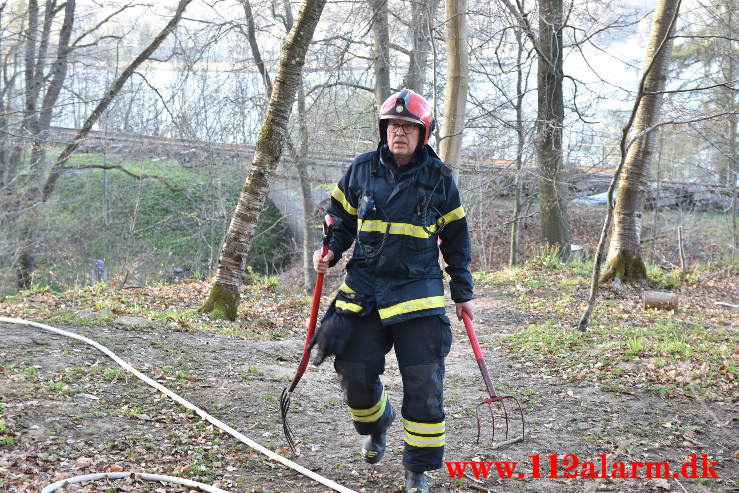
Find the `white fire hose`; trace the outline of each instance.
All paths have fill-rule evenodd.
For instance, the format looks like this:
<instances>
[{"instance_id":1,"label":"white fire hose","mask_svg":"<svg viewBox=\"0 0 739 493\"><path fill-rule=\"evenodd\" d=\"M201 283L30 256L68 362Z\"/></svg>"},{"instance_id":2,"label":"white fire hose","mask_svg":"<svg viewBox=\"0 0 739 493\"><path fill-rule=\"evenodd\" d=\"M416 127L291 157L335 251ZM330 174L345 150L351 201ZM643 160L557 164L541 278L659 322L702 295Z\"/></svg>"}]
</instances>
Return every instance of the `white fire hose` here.
<instances>
[{"instance_id":1,"label":"white fire hose","mask_svg":"<svg viewBox=\"0 0 739 493\"><path fill-rule=\"evenodd\" d=\"M131 472L108 472L106 473L96 473L73 477L58 481L42 489L40 493L51 493L70 484L79 483L87 481L96 481L104 479L111 479L113 480L127 478L157 482L171 483L185 486L208 493L230 493L224 490L202 483L181 478L163 475Z\"/></svg>"},{"instance_id":2,"label":"white fire hose","mask_svg":"<svg viewBox=\"0 0 739 493\"><path fill-rule=\"evenodd\" d=\"M152 387L160 391L173 400L196 413L202 418L219 428L253 449L315 481L336 491L344 493L356 493L356 492L316 473L280 455L273 452L217 419L213 417L206 412L135 369L104 346L86 337L43 324L25 320L0 316L0 322L35 327L89 344L96 348L108 356L126 370ZM60 482L95 476L94 478L80 480L102 479L109 474L122 474L129 477L131 473L101 473L67 479ZM45 488L42 493L55 491L59 486L54 489L50 489L58 483L54 483ZM218 493L224 491L218 489L205 490Z\"/></svg>"}]
</instances>

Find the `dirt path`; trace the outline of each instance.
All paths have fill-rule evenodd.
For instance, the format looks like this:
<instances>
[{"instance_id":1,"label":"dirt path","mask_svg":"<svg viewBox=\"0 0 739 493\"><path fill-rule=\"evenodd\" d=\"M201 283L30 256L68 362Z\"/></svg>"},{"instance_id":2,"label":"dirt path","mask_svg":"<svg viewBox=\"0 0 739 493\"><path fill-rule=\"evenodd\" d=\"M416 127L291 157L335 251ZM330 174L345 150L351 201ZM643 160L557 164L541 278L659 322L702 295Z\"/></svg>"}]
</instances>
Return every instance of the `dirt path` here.
<instances>
[{"instance_id":1,"label":"dirt path","mask_svg":"<svg viewBox=\"0 0 739 493\"><path fill-rule=\"evenodd\" d=\"M60 477L119 468L186 476L236 492L315 492L327 489L264 458L199 420L134 378L127 376L101 353L75 341L21 326L0 325L3 343L0 349L0 415L15 444L0 447L0 492L34 491ZM488 292L477 300L476 327L495 381L522 400L530 439L499 450L491 450L488 436L477 446L474 406L485 396L481 379L462 325L454 323L455 343L447 361L446 393L447 425L446 461L519 461L516 472L531 472L531 455L540 454L544 466L550 454L576 454L582 462L608 453L608 461L669 461L672 466L682 464L688 454L708 454L721 480L704 481L693 479L486 479L451 479L444 469L430 474L433 492L487 490L498 492L643 491L730 491L736 486L738 434L733 403L721 402L708 405L696 400L662 399L654 393L623 394L604 391L590 383L567 383L531 363L511 360L499 346L499 341L535 317L516 308L514 299L502 292ZM280 341L256 342L203 333L172 332L164 329L67 328L93 338L141 370L251 438L276 451L285 446L279 419L279 395L295 371L302 343L297 337ZM290 421L301 440L301 464L360 492L399 492L402 485L402 427L396 422L390 432L388 453L380 465L370 466L360 461L357 441L330 364L310 368L294 395ZM399 407L401 383L396 361L390 353L384 381L391 400ZM63 491L104 491L70 487ZM141 483L129 491L146 491Z\"/></svg>"}]
</instances>

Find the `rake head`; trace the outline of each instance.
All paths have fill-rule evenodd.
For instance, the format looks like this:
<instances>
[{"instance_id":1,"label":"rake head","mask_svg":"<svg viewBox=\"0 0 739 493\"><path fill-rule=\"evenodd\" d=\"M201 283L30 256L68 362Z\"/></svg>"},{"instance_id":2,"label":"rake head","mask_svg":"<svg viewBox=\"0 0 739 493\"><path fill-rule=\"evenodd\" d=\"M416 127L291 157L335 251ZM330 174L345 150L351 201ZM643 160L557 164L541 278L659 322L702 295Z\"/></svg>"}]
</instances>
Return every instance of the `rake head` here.
<instances>
[{"instance_id":1,"label":"rake head","mask_svg":"<svg viewBox=\"0 0 739 493\"><path fill-rule=\"evenodd\" d=\"M479 445L481 434L481 420L480 411L481 407L486 406L489 410L492 423L492 435L491 439L494 449L506 445L521 441L525 438L525 422L522 409L518 400L514 397L509 395L491 397L477 405L476 409L477 427L477 437L476 441ZM502 418L504 424L505 432L504 440L499 442L495 442L496 434L496 417ZM510 414L506 406L506 400L514 401L515 407ZM509 434L510 428L514 428L513 432ZM512 422L517 424L511 426ZM497 410L497 415L494 406Z\"/></svg>"},{"instance_id":2,"label":"rake head","mask_svg":"<svg viewBox=\"0 0 739 493\"><path fill-rule=\"evenodd\" d=\"M280 402L280 408L284 434L289 447L293 455L298 456L299 454L295 442L292 431L288 422L287 417L291 403L291 393L286 386L281 395Z\"/></svg>"}]
</instances>

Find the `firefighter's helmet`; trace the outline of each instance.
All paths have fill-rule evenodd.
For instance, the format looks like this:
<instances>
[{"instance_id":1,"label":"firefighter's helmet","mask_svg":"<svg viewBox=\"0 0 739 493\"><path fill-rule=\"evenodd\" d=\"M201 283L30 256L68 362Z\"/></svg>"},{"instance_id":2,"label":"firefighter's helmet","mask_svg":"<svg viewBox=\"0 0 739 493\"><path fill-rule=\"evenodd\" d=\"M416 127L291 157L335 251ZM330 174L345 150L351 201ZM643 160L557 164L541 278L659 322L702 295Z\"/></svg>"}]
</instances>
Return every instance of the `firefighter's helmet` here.
<instances>
[{"instance_id":1,"label":"firefighter's helmet","mask_svg":"<svg viewBox=\"0 0 739 493\"><path fill-rule=\"evenodd\" d=\"M398 119L416 123L422 127L423 139L423 144L427 144L430 136L434 130L436 122L433 116L433 108L422 96L409 89L402 89L401 91L390 96L382 105L379 112L378 125L380 139L383 143L386 139L387 119Z\"/></svg>"}]
</instances>

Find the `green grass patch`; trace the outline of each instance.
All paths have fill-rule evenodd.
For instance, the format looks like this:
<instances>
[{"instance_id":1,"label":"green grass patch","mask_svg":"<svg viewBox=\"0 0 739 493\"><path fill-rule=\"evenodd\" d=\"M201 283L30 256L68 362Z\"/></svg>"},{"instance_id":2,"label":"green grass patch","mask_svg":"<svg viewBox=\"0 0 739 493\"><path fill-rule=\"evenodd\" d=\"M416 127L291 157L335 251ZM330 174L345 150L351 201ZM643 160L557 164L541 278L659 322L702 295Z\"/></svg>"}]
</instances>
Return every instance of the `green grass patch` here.
<instances>
[{"instance_id":1,"label":"green grass patch","mask_svg":"<svg viewBox=\"0 0 739 493\"><path fill-rule=\"evenodd\" d=\"M10 429L5 419L0 419L0 446L12 446L14 443L14 435Z\"/></svg>"},{"instance_id":2,"label":"green grass patch","mask_svg":"<svg viewBox=\"0 0 739 493\"><path fill-rule=\"evenodd\" d=\"M696 286L700 281L700 271L703 266L697 265L689 270L683 270L678 268L670 269L665 269L658 266L647 264L647 272L648 282L651 288L660 290L671 291L679 288L683 285L690 286Z\"/></svg>"},{"instance_id":3,"label":"green grass patch","mask_svg":"<svg viewBox=\"0 0 739 493\"><path fill-rule=\"evenodd\" d=\"M739 351L739 337L727 327L726 310L710 309L717 292L733 292L737 286L726 272L719 273L724 284L717 284L717 270L698 265L687 271L671 270L649 267L651 279L648 289L678 289L682 291L681 310L685 303L689 308L677 314L670 311L643 310L641 306L641 289L628 287L613 291L609 283L601 287L599 298L589 326L584 333L575 329L583 312L589 292L592 264L588 262L560 263L554 252L542 251L534 260L522 267L475 273L474 279L477 285L506 291L516 299L515 308L529 315L527 320L537 320L502 342L504 346L524 359L535 361L544 372L574 380L592 381L604 389L616 392L633 392L639 389L649 389L667 396L684 395L721 399L737 392L737 366L735 362ZM706 286L701 285L703 277L709 280Z\"/></svg>"},{"instance_id":4,"label":"green grass patch","mask_svg":"<svg viewBox=\"0 0 739 493\"><path fill-rule=\"evenodd\" d=\"M736 336L727 329L707 329L676 323L659 322L619 326L602 324L584 332L545 324L530 325L517 334L502 341L505 347L527 359L535 361L549 372L571 379L598 382L603 389L619 392L630 392L638 388L651 389L667 395L689 395L715 399L725 398L736 391L736 366L733 362L736 349Z\"/></svg>"},{"instance_id":5,"label":"green grass patch","mask_svg":"<svg viewBox=\"0 0 739 493\"><path fill-rule=\"evenodd\" d=\"M171 331L190 332L194 331L213 332L234 337L262 340L284 339L295 330L303 331L302 323L296 328L294 315L295 311L307 313L309 300L302 296L288 296L280 292L278 280L274 277L261 274L251 269L249 282L242 285L240 306L237 321L210 320L207 314L200 314L197 310L206 299L211 285L209 280L192 281L176 285L158 284L147 288L122 290L103 283L54 293L47 287L27 291L5 298L0 304L0 314L39 321L53 325L94 327L102 325L117 326L126 330L144 330L149 327L164 327ZM133 326L118 318L128 316L141 317L141 321Z\"/></svg>"}]
</instances>

